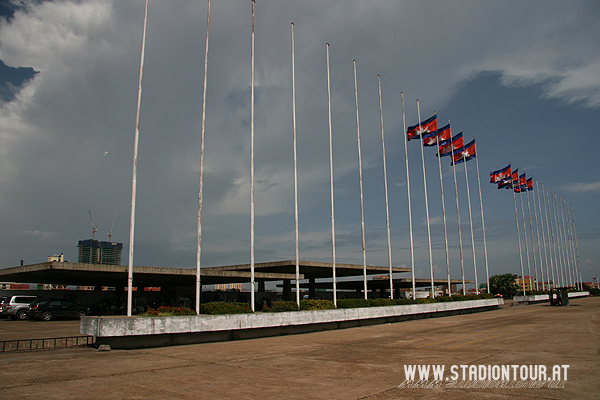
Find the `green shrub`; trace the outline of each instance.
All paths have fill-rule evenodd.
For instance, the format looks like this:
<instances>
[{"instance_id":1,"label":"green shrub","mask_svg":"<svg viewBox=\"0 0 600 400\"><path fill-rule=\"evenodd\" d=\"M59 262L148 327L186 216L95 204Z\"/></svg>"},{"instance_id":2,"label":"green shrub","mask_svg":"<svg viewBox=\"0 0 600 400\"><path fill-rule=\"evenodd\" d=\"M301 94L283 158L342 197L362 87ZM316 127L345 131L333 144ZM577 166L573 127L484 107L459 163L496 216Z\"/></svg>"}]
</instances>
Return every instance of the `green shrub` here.
<instances>
[{"instance_id":1,"label":"green shrub","mask_svg":"<svg viewBox=\"0 0 600 400\"><path fill-rule=\"evenodd\" d=\"M362 298L354 298L352 299L342 299L338 300L337 304L338 308L355 308L370 307L371 305L370 301L366 299Z\"/></svg>"},{"instance_id":2,"label":"green shrub","mask_svg":"<svg viewBox=\"0 0 600 400\"><path fill-rule=\"evenodd\" d=\"M435 298L435 300L438 302L452 302L456 300L451 296L440 296Z\"/></svg>"},{"instance_id":3,"label":"green shrub","mask_svg":"<svg viewBox=\"0 0 600 400\"><path fill-rule=\"evenodd\" d=\"M435 298L421 298L416 300L418 304L422 304L435 303L436 302Z\"/></svg>"},{"instance_id":4,"label":"green shrub","mask_svg":"<svg viewBox=\"0 0 600 400\"><path fill-rule=\"evenodd\" d=\"M281 312L294 311L298 311L298 306L296 302L294 301L273 301L271 307L267 307L262 311L269 312Z\"/></svg>"},{"instance_id":5,"label":"green shrub","mask_svg":"<svg viewBox=\"0 0 600 400\"><path fill-rule=\"evenodd\" d=\"M413 304L417 304L417 301L413 299L395 299L394 302L397 305L404 305Z\"/></svg>"},{"instance_id":6,"label":"green shrub","mask_svg":"<svg viewBox=\"0 0 600 400\"><path fill-rule=\"evenodd\" d=\"M370 299L369 302L373 307L388 306L395 306L396 304L394 300L387 298L378 298L376 299Z\"/></svg>"},{"instance_id":7,"label":"green shrub","mask_svg":"<svg viewBox=\"0 0 600 400\"><path fill-rule=\"evenodd\" d=\"M218 315L229 314L248 313L252 313L252 311L249 303L233 302L212 302L210 303L203 303L200 308L201 314Z\"/></svg>"},{"instance_id":8,"label":"green shrub","mask_svg":"<svg viewBox=\"0 0 600 400\"><path fill-rule=\"evenodd\" d=\"M300 306L301 310L317 310L334 309L335 307L334 303L332 301L328 300L320 300L304 299L303 301L302 299Z\"/></svg>"}]
</instances>

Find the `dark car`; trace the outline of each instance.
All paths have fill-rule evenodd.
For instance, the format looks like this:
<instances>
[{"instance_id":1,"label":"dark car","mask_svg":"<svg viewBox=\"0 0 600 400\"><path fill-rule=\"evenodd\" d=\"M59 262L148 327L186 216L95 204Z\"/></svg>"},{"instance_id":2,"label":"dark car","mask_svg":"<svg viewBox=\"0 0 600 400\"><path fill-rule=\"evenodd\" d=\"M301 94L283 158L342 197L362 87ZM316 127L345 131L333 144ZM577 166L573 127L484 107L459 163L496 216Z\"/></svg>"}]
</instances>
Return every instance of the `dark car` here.
<instances>
[{"instance_id":1,"label":"dark car","mask_svg":"<svg viewBox=\"0 0 600 400\"><path fill-rule=\"evenodd\" d=\"M49 321L55 318L68 318L79 319L90 314L90 309L87 307L79 306L67 300L61 299L38 299L29 304L29 309L27 313L27 317L32 318L38 318L45 321Z\"/></svg>"}]
</instances>

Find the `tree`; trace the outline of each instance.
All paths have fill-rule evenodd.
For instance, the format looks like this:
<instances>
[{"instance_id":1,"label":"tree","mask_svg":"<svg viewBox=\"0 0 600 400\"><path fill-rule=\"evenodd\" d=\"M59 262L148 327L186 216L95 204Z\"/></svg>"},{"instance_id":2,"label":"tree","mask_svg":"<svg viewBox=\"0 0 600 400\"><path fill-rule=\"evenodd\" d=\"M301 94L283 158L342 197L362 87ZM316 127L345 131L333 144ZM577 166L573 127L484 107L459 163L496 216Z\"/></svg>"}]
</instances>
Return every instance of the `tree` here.
<instances>
[{"instance_id":1,"label":"tree","mask_svg":"<svg viewBox=\"0 0 600 400\"><path fill-rule=\"evenodd\" d=\"M490 278L490 283L491 293L496 294L501 294L505 298L511 298L516 295L520 291L519 286L515 283L516 276L510 273L507 273L502 275L495 275Z\"/></svg>"}]
</instances>

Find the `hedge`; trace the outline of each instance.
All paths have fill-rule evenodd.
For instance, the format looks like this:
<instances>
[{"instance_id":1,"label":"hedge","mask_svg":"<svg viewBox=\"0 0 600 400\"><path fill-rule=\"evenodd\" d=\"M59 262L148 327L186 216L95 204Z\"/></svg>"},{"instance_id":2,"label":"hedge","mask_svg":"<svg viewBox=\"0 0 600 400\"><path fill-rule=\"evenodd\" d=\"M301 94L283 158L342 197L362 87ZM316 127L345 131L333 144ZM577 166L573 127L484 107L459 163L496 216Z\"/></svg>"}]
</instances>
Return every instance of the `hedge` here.
<instances>
[{"instance_id":1,"label":"hedge","mask_svg":"<svg viewBox=\"0 0 600 400\"><path fill-rule=\"evenodd\" d=\"M297 303L294 301L273 301L271 307L265 306L264 305L263 312L277 312L298 311L298 307Z\"/></svg>"},{"instance_id":2,"label":"hedge","mask_svg":"<svg viewBox=\"0 0 600 400\"><path fill-rule=\"evenodd\" d=\"M319 300L305 299L300 301L300 306L301 310L316 310L335 309L335 306L333 302L329 300Z\"/></svg>"},{"instance_id":3,"label":"hedge","mask_svg":"<svg viewBox=\"0 0 600 400\"><path fill-rule=\"evenodd\" d=\"M217 315L230 314L249 313L253 313L249 303L241 302L212 302L210 303L205 303L201 304L200 310L201 314Z\"/></svg>"}]
</instances>

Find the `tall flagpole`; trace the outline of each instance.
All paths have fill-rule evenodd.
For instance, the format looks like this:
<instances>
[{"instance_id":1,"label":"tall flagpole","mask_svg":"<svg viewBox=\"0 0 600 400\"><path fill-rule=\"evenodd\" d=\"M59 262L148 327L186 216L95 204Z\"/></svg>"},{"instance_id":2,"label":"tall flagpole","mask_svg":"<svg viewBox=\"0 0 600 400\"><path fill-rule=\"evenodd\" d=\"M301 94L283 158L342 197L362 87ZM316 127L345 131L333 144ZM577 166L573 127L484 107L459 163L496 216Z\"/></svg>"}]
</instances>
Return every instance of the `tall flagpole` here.
<instances>
[{"instance_id":1,"label":"tall flagpole","mask_svg":"<svg viewBox=\"0 0 600 400\"><path fill-rule=\"evenodd\" d=\"M203 195L203 183L204 161L205 137L206 98L207 84L207 68L209 36L210 10L210 0L208 0L207 21L207 25L205 49L204 77L203 86L202 120L201 125L201 139L200 160L199 189L198 212L197 254L196 259L196 310L197 314L200 314L201 291L201 237L202 217Z\"/></svg>"},{"instance_id":2,"label":"tall flagpole","mask_svg":"<svg viewBox=\"0 0 600 400\"><path fill-rule=\"evenodd\" d=\"M535 242L533 232L533 228L531 210L529 196L529 190L526 183L526 192L528 204L528 210L530 230L532 244L532 248L534 267L535 276L536 284L536 290L539 290L538 282L537 263L535 251ZM533 290L533 288L530 283L530 286ZM531 282L531 276L530 278L530 282Z\"/></svg>"},{"instance_id":3,"label":"tall flagpole","mask_svg":"<svg viewBox=\"0 0 600 400\"><path fill-rule=\"evenodd\" d=\"M554 234L553 222L552 211L548 188L546 188L546 195L545 200L549 223L548 225L549 231L549 241L551 260L552 267L553 287L560 287L560 282L559 265L558 267L559 262L556 256L556 244Z\"/></svg>"},{"instance_id":4,"label":"tall flagpole","mask_svg":"<svg viewBox=\"0 0 600 400\"><path fill-rule=\"evenodd\" d=\"M548 239L546 238L547 226L548 222L546 218L546 231L544 228L544 222L545 214L542 210L542 203L541 203L539 187L537 180L536 181L536 186L538 198L538 202L540 214L540 218L542 230L542 235L544 250L544 256L546 264L546 277L548 285L548 289L550 289L550 263L549 261L546 241L550 239L548 234ZM542 197L544 194L544 186L542 183ZM544 210L545 212L545 204L544 206Z\"/></svg>"},{"instance_id":5,"label":"tall flagpole","mask_svg":"<svg viewBox=\"0 0 600 400\"><path fill-rule=\"evenodd\" d=\"M254 30L255 0L252 0L252 27L251 50L251 147L251 203L250 207L251 225L251 277L250 281L251 285L251 308L254 313L255 309L255 236L254 238L255 233L254 229L255 225L254 183L255 179L254 174L254 99L254 75L255 71L254 60L254 43L255 45Z\"/></svg>"},{"instance_id":6,"label":"tall flagpole","mask_svg":"<svg viewBox=\"0 0 600 400\"><path fill-rule=\"evenodd\" d=\"M535 213L536 225L536 229L538 240L538 250L540 261L540 268L542 283L542 290L546 291L545 287L544 272L544 266L542 256L542 252L541 248L542 246L540 236L540 219L538 219L538 214L536 206L536 192L537 194L539 189L536 178L536 188L533 194L534 209ZM539 203L539 193L538 195L538 204L540 208L540 217L541 215L541 206ZM542 230L543 232L543 225ZM546 262L547 264L547 257Z\"/></svg>"},{"instance_id":7,"label":"tall flagpole","mask_svg":"<svg viewBox=\"0 0 600 400\"><path fill-rule=\"evenodd\" d=\"M488 263L487 245L486 240L486 233L485 228L484 215L482 197L480 178L478 159L477 155L475 158L476 160L477 171L479 190L480 203L481 215L483 235L484 251L486 267L487 293L490 293L489 270Z\"/></svg>"},{"instance_id":8,"label":"tall flagpole","mask_svg":"<svg viewBox=\"0 0 600 400\"><path fill-rule=\"evenodd\" d=\"M291 36L292 58L292 104L293 134L293 152L294 174L294 215L295 237L295 267L296 277L295 281L296 285L296 298L297 306L300 307L300 290L299 277L300 273L299 264L299 239L298 216L298 187L297 164L297 147L296 124L296 100L295 77L295 56L294 33L294 24L292 21L291 26Z\"/></svg>"},{"instance_id":9,"label":"tall flagpole","mask_svg":"<svg viewBox=\"0 0 600 400\"><path fill-rule=\"evenodd\" d=\"M353 60L354 72L355 99L356 109L357 138L358 146L359 181L360 187L361 218L362 249L363 261L363 272L364 294L364 298L367 299L367 281L366 258L366 249L364 215L363 185L362 172L361 142L360 139L360 130L358 106L357 83L356 60Z\"/></svg>"},{"instance_id":10,"label":"tall flagpole","mask_svg":"<svg viewBox=\"0 0 600 400\"><path fill-rule=\"evenodd\" d=\"M572 204L571 205L571 214L573 225L573 229L575 242L575 246L577 258L577 266L579 274L580 286L582 290L583 288L583 280L581 272L580 262L578 248L576 229Z\"/></svg>"},{"instance_id":11,"label":"tall flagpole","mask_svg":"<svg viewBox=\"0 0 600 400\"><path fill-rule=\"evenodd\" d=\"M328 105L329 139L329 150L330 172L330 189L331 211L331 228L332 250L332 269L333 301L335 306L337 307L337 290L336 267L336 250L335 245L336 241L335 236L334 189L333 168L332 132L331 100L330 77L329 43L326 43L327 57L327 83Z\"/></svg>"},{"instance_id":12,"label":"tall flagpole","mask_svg":"<svg viewBox=\"0 0 600 400\"><path fill-rule=\"evenodd\" d=\"M569 204L565 199L565 210L567 222L569 238L569 248L571 256L572 266L574 277L574 284L579 290L579 283L577 271L577 267L575 255L574 243L573 236L572 225L571 221L569 217Z\"/></svg>"},{"instance_id":13,"label":"tall flagpole","mask_svg":"<svg viewBox=\"0 0 600 400\"><path fill-rule=\"evenodd\" d=\"M522 212L523 223L524 229L524 235L526 251L527 263L529 278L530 285L530 289L531 291L533 287L532 283L531 274L530 260L528 242L527 237L526 226L526 222L525 218L522 191L522 187L519 178L519 187L520 201ZM525 285L524 280L524 275L522 279L523 285Z\"/></svg>"},{"instance_id":14,"label":"tall flagpole","mask_svg":"<svg viewBox=\"0 0 600 400\"><path fill-rule=\"evenodd\" d=\"M385 141L383 118L382 100L381 87L381 79L379 74L378 76L379 99L380 113L380 119L382 139L383 168L384 176L385 197L386 209L386 220L387 230L388 250L389 275L390 285L390 298L394 299L393 290L392 261L391 238L390 226L389 207L388 188L386 160Z\"/></svg>"},{"instance_id":15,"label":"tall flagpole","mask_svg":"<svg viewBox=\"0 0 600 400\"><path fill-rule=\"evenodd\" d=\"M439 156L440 150L440 139L439 134L436 139L438 154L438 163L440 179L441 193L442 206L443 216L444 234L445 242L445 250L447 270L448 294L451 297L451 280L450 273L449 254L449 250L447 230L447 225L445 203L444 188L443 181L443 177L441 163L441 157ZM450 139L452 142L452 135Z\"/></svg>"},{"instance_id":16,"label":"tall flagpole","mask_svg":"<svg viewBox=\"0 0 600 400\"><path fill-rule=\"evenodd\" d=\"M552 201L552 205L554 212L554 223L556 234L556 239L554 243L557 262L557 268L560 264L560 269L557 269L557 272L561 282L560 286L565 288L564 271L564 266L562 258L560 251L560 241L558 221L557 215L556 200L556 196L551 189Z\"/></svg>"},{"instance_id":17,"label":"tall flagpole","mask_svg":"<svg viewBox=\"0 0 600 400\"><path fill-rule=\"evenodd\" d=\"M404 95L402 91L401 93L402 114L403 120L403 132L405 152L406 173L407 177L407 191L408 203L409 225L410 248L411 252L411 269L412 291L412 298L416 300L415 272L414 252L413 229L412 219L411 198L409 166L407 146L407 141L405 116L404 101Z\"/></svg>"},{"instance_id":18,"label":"tall flagpole","mask_svg":"<svg viewBox=\"0 0 600 400\"><path fill-rule=\"evenodd\" d=\"M467 169L467 162L465 159L464 164L465 176L469 210L470 223L470 227L472 242L473 263L474 267L474 278L475 282L476 294L479 294L478 279L477 275L476 256L473 225L472 212L470 194L469 183Z\"/></svg>"},{"instance_id":19,"label":"tall flagpole","mask_svg":"<svg viewBox=\"0 0 600 400\"><path fill-rule=\"evenodd\" d=\"M512 180L512 189L514 202L515 212L516 224L518 237L519 251L520 256L521 274L522 278L521 280L523 287L523 295L526 296L526 291L524 281L524 267L522 257L522 248L520 238L519 220L518 215L516 199L515 190L515 184L514 179L510 179ZM520 180L517 172L517 180L520 188Z\"/></svg>"},{"instance_id":20,"label":"tall flagpole","mask_svg":"<svg viewBox=\"0 0 600 400\"><path fill-rule=\"evenodd\" d=\"M421 149L423 172L424 188L425 198L426 218L427 222L428 234L428 242L429 258L430 266L431 288L431 297L434 298L435 296L434 274L433 269L433 263L432 248L431 237L430 222L428 202L427 187L424 156L423 133L421 126L420 105L418 98L417 100L418 117L419 125L419 140L421 145Z\"/></svg>"},{"instance_id":21,"label":"tall flagpole","mask_svg":"<svg viewBox=\"0 0 600 400\"><path fill-rule=\"evenodd\" d=\"M136 206L137 169L138 152L139 144L139 129L140 123L141 101L143 73L147 22L148 6L148 0L145 1L145 9L142 44L139 79L136 118L134 141L133 170L132 175L131 205L130 222L129 252L128 267L128 282L127 305L127 316L132 316L132 301L133 279L133 265L134 243L135 214Z\"/></svg>"},{"instance_id":22,"label":"tall flagpole","mask_svg":"<svg viewBox=\"0 0 600 400\"><path fill-rule=\"evenodd\" d=\"M453 139L452 137L451 142L451 156L453 169L454 181L455 193L457 214L457 218L459 238L459 245L461 265L462 287L463 295L466 295L465 275L464 266L464 257L463 250L462 233L460 217L459 204L456 173L456 168L454 160L454 151L455 151ZM438 151L438 156L441 157L441 156Z\"/></svg>"},{"instance_id":23,"label":"tall flagpole","mask_svg":"<svg viewBox=\"0 0 600 400\"><path fill-rule=\"evenodd\" d=\"M563 238L565 258L568 272L569 281L569 285L573 287L573 278L571 264L571 260L569 252L568 240L569 240L567 233L566 222L564 215L564 200L559 195L560 204L561 216L563 228Z\"/></svg>"}]
</instances>

